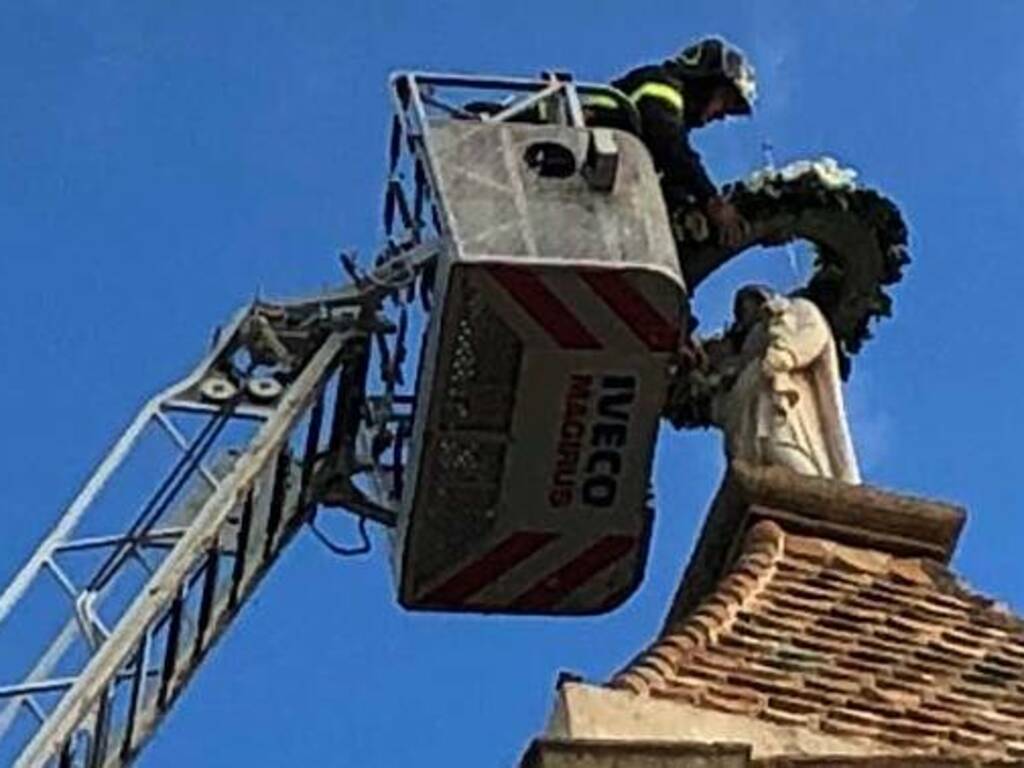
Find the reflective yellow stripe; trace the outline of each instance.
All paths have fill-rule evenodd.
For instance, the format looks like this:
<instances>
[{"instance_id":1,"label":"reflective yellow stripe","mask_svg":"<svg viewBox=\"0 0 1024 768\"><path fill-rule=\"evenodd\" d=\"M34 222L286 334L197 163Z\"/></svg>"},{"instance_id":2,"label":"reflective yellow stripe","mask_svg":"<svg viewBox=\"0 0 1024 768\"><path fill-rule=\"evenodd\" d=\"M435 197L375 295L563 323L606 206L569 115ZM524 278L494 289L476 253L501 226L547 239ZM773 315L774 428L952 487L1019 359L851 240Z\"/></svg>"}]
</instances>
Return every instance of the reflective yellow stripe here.
<instances>
[{"instance_id":1,"label":"reflective yellow stripe","mask_svg":"<svg viewBox=\"0 0 1024 768\"><path fill-rule=\"evenodd\" d=\"M584 94L581 99L584 106L591 107L595 107L609 109L618 109L620 106L619 102L612 96L604 94Z\"/></svg>"},{"instance_id":2,"label":"reflective yellow stripe","mask_svg":"<svg viewBox=\"0 0 1024 768\"><path fill-rule=\"evenodd\" d=\"M630 94L630 99L635 103L646 97L651 97L667 102L677 110L683 111L683 97L681 93L671 86L663 83L653 82L648 82L639 87Z\"/></svg>"}]
</instances>

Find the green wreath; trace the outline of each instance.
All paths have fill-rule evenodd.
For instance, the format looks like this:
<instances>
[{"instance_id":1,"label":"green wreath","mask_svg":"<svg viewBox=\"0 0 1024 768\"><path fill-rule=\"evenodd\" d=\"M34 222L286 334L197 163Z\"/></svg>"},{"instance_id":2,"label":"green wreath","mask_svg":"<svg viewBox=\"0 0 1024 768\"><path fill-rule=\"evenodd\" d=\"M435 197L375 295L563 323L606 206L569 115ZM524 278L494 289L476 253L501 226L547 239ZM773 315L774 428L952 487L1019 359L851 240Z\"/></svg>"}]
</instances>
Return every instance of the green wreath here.
<instances>
[{"instance_id":1,"label":"green wreath","mask_svg":"<svg viewBox=\"0 0 1024 768\"><path fill-rule=\"evenodd\" d=\"M720 246L710 232L685 223L697 211L683 212L682 230L677 226L681 262L691 294L707 276L727 262L754 246L779 246L799 239L811 242L817 252L810 281L795 293L815 301L829 321L837 342L844 378L849 373L850 359L871 336L871 320L891 316L892 301L885 288L901 281L904 267L910 262L907 250L908 230L897 205L874 190L855 185L852 173L827 160L797 163L783 169L757 172L751 178L725 186L724 194L750 223L750 235L739 247L730 249Z\"/></svg>"},{"instance_id":2,"label":"green wreath","mask_svg":"<svg viewBox=\"0 0 1024 768\"><path fill-rule=\"evenodd\" d=\"M674 223L682 268L691 296L703 281L717 269L754 246L776 246L799 240L810 241L815 251L814 270L807 284L792 293L813 300L827 318L836 341L840 372L845 380L851 372L851 359L872 336L872 322L892 315L892 299L886 289L902 280L904 268L909 264L907 227L897 205L882 194L854 183L854 174L829 159L799 162L782 169L760 171L748 179L725 186L723 193L751 225L747 237L737 248L721 246L698 208L677 212ZM672 387L667 416L678 426L706 426L708 388L690 371L680 370Z\"/></svg>"}]
</instances>

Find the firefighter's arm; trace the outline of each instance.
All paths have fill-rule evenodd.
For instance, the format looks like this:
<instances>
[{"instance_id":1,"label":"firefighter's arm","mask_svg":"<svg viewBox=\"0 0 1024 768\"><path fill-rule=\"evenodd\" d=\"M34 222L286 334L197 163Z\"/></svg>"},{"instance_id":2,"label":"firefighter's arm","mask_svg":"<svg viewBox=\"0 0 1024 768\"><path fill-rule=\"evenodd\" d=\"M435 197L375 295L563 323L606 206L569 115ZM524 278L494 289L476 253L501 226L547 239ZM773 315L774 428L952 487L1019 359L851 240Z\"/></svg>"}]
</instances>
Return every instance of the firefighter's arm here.
<instances>
[{"instance_id":1,"label":"firefighter's arm","mask_svg":"<svg viewBox=\"0 0 1024 768\"><path fill-rule=\"evenodd\" d=\"M718 230L721 243L729 247L740 247L749 234L749 225L730 201L717 195L708 200L705 206L706 212Z\"/></svg>"},{"instance_id":2,"label":"firefighter's arm","mask_svg":"<svg viewBox=\"0 0 1024 768\"><path fill-rule=\"evenodd\" d=\"M681 203L687 193L693 195L702 205L717 194L717 190L707 173L699 155L690 144L684 127L682 96L669 85L652 84L646 87L652 92L644 93L642 88L634 98L641 120L644 141L652 155L655 165L661 171L667 197L670 204ZM652 85L661 86L656 92Z\"/></svg>"},{"instance_id":3,"label":"firefighter's arm","mask_svg":"<svg viewBox=\"0 0 1024 768\"><path fill-rule=\"evenodd\" d=\"M690 144L684 122L684 105L682 95L673 87L667 84L652 82L640 87L632 96L641 118L644 139L662 176L664 195L670 208L684 204L691 194L705 210L717 229L720 241L726 246L738 247L747 234L747 225L733 205L719 196L717 188L709 177L699 155Z\"/></svg>"}]
</instances>

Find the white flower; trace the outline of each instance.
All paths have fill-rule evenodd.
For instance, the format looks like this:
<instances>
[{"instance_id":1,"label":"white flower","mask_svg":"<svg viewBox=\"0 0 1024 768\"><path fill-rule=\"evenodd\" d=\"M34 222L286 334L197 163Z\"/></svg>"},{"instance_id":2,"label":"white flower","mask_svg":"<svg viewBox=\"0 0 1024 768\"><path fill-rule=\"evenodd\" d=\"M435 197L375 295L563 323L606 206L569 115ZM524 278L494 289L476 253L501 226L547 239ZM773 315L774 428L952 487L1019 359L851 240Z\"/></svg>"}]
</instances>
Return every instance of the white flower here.
<instances>
[{"instance_id":1,"label":"white flower","mask_svg":"<svg viewBox=\"0 0 1024 768\"><path fill-rule=\"evenodd\" d=\"M791 163L780 169L770 167L758 170L751 174L743 185L750 191L756 193L762 192L776 198L782 192L779 188L782 183L790 183L810 174L814 175L822 185L829 189L856 189L857 171L840 166L835 159L827 156L816 160L802 160Z\"/></svg>"}]
</instances>

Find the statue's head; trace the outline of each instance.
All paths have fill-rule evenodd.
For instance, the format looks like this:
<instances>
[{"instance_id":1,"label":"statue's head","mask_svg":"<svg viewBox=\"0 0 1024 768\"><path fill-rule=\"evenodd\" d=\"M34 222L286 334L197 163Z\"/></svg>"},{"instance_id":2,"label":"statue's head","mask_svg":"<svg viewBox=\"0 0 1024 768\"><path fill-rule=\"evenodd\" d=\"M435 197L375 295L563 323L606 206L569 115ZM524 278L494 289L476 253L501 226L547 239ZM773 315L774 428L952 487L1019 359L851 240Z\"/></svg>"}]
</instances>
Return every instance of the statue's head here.
<instances>
[{"instance_id":1,"label":"statue's head","mask_svg":"<svg viewBox=\"0 0 1024 768\"><path fill-rule=\"evenodd\" d=\"M750 284L740 288L734 296L733 311L734 329L743 335L761 318L763 308L777 293L769 287L762 284Z\"/></svg>"}]
</instances>

